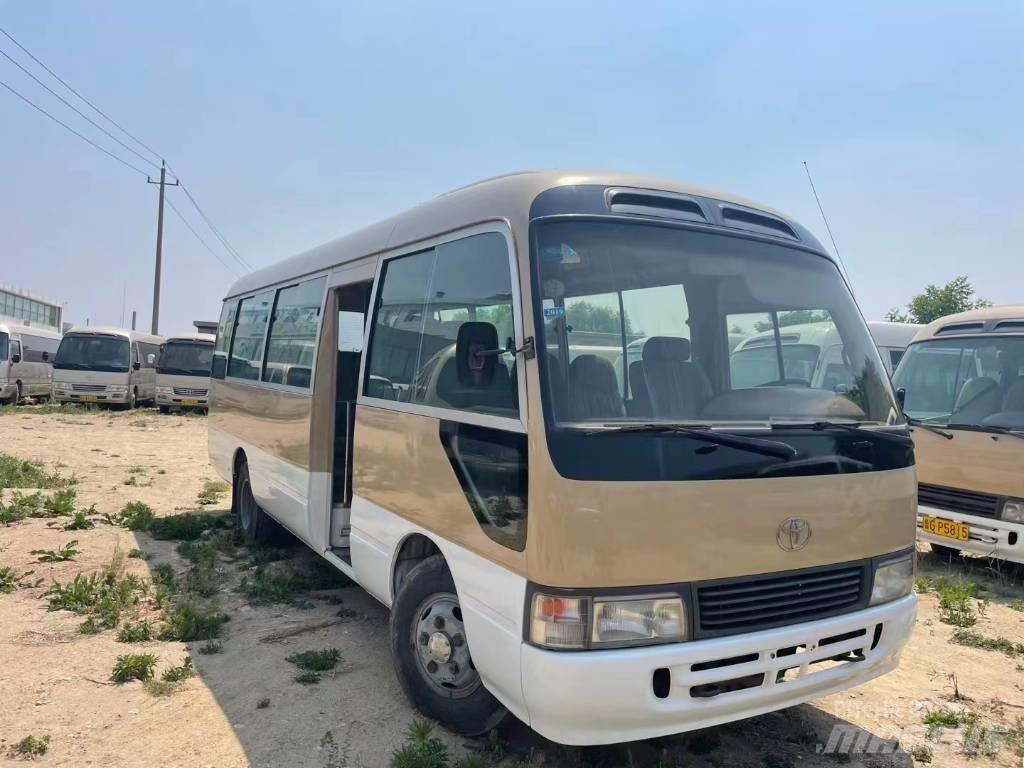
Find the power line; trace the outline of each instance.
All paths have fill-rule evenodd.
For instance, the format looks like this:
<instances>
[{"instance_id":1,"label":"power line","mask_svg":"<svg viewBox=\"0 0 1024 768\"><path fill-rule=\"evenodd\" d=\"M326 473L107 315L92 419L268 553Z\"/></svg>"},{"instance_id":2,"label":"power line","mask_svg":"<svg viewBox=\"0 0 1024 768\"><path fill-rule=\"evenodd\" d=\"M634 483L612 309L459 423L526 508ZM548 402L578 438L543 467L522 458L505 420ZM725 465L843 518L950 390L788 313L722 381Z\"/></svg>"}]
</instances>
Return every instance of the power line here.
<instances>
[{"instance_id":1,"label":"power line","mask_svg":"<svg viewBox=\"0 0 1024 768\"><path fill-rule=\"evenodd\" d=\"M830 225L815 187L807 162L805 160L803 164L815 199L837 257L844 272L848 273L835 241Z\"/></svg>"},{"instance_id":2,"label":"power line","mask_svg":"<svg viewBox=\"0 0 1024 768\"><path fill-rule=\"evenodd\" d=\"M230 272L238 278L238 273L224 261L220 257L206 242L196 231L179 210L175 206L169 199L165 202L192 233L196 238L204 247L208 251Z\"/></svg>"},{"instance_id":3,"label":"power line","mask_svg":"<svg viewBox=\"0 0 1024 768\"><path fill-rule=\"evenodd\" d=\"M162 159L161 155L153 150L115 121L75 89L35 56L4 29L0 26L0 32L4 35L35 62L82 101L123 133L149 152L158 159Z\"/></svg>"},{"instance_id":4,"label":"power line","mask_svg":"<svg viewBox=\"0 0 1024 768\"><path fill-rule=\"evenodd\" d=\"M130 147L75 107L55 91L47 85L21 64L0 48L0 55L2 55L14 64L37 83L88 122L118 144L145 162L157 167L159 167L146 157Z\"/></svg>"},{"instance_id":5,"label":"power line","mask_svg":"<svg viewBox=\"0 0 1024 768\"><path fill-rule=\"evenodd\" d=\"M252 266L247 263L238 252L227 240L213 223L200 206L186 186L182 183L181 188L211 230L228 251L243 268L247 271L253 271Z\"/></svg>"},{"instance_id":6,"label":"power line","mask_svg":"<svg viewBox=\"0 0 1024 768\"><path fill-rule=\"evenodd\" d=\"M135 171L141 175L148 178L148 174L143 170L114 154L74 129L23 95L5 82L0 79L0 86L5 88L26 103L81 139L118 162Z\"/></svg>"}]
</instances>

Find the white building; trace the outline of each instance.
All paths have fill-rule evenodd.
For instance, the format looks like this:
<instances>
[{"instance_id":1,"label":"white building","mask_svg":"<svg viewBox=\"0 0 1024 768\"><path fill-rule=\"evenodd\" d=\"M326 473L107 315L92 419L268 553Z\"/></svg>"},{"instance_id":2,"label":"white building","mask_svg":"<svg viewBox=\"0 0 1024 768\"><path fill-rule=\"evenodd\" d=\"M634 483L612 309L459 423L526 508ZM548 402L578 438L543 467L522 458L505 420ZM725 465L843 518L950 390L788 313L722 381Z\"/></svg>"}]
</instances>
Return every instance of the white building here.
<instances>
[{"instance_id":1,"label":"white building","mask_svg":"<svg viewBox=\"0 0 1024 768\"><path fill-rule=\"evenodd\" d=\"M62 303L32 295L24 291L0 284L0 320L12 321L18 324L40 326L62 332L63 308Z\"/></svg>"}]
</instances>

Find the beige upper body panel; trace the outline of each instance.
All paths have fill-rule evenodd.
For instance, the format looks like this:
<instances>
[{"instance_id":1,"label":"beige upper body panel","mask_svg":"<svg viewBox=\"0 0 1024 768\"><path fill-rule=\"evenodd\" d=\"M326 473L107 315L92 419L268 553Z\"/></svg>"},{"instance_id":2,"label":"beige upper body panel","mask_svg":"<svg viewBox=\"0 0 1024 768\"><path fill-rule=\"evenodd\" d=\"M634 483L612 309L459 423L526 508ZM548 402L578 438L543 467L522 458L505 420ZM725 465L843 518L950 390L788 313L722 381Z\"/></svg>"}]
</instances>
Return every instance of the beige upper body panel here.
<instances>
[{"instance_id":1,"label":"beige upper body panel","mask_svg":"<svg viewBox=\"0 0 1024 768\"><path fill-rule=\"evenodd\" d=\"M922 327L913 338L912 343L934 338L947 325L974 321L981 322L995 320L1003 320L1024 319L1024 303L1014 305L1000 305L976 309L944 316Z\"/></svg>"},{"instance_id":2,"label":"beige upper body panel","mask_svg":"<svg viewBox=\"0 0 1024 768\"><path fill-rule=\"evenodd\" d=\"M211 404L209 416L209 426L223 431L262 450L275 457L308 471L311 469L310 454L310 423L312 399L308 394L301 394L235 379L211 379Z\"/></svg>"},{"instance_id":3,"label":"beige upper body panel","mask_svg":"<svg viewBox=\"0 0 1024 768\"><path fill-rule=\"evenodd\" d=\"M914 435L919 481L923 483L975 491L1001 496L1024 497L1024 440L1012 436L953 429L954 439L950 440L917 428Z\"/></svg>"}]
</instances>

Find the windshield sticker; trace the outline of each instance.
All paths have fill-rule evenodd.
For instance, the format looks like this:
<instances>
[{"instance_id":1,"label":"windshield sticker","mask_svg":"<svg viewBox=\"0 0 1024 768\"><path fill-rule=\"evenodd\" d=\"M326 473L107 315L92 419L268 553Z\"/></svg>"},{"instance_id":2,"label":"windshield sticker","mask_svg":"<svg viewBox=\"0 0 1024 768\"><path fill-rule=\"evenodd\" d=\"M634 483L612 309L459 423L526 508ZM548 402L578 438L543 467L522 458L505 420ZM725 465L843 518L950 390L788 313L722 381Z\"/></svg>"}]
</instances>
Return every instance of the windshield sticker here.
<instances>
[{"instance_id":1,"label":"windshield sticker","mask_svg":"<svg viewBox=\"0 0 1024 768\"><path fill-rule=\"evenodd\" d=\"M565 313L565 307L555 306L551 307L544 307L543 314L545 318L555 318L564 317Z\"/></svg>"},{"instance_id":2,"label":"windshield sticker","mask_svg":"<svg viewBox=\"0 0 1024 768\"><path fill-rule=\"evenodd\" d=\"M542 251L542 257L544 261L557 262L564 264L577 264L581 263L581 256L569 245L564 243L556 246L546 246Z\"/></svg>"}]
</instances>

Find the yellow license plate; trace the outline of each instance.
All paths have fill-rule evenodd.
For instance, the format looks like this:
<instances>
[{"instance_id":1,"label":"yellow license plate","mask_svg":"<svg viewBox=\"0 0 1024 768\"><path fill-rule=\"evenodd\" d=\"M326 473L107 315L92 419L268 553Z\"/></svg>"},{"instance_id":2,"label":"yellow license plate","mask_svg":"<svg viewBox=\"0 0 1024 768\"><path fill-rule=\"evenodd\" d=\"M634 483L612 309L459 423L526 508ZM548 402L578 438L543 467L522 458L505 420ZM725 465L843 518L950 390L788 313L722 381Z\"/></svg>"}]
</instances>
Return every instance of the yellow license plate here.
<instances>
[{"instance_id":1,"label":"yellow license plate","mask_svg":"<svg viewBox=\"0 0 1024 768\"><path fill-rule=\"evenodd\" d=\"M79 398L85 402L97 402L97 397L94 395L83 395Z\"/></svg>"},{"instance_id":2,"label":"yellow license plate","mask_svg":"<svg viewBox=\"0 0 1024 768\"><path fill-rule=\"evenodd\" d=\"M193 406L197 405L197 400L193 399L183 399L182 401L182 405L187 406Z\"/></svg>"},{"instance_id":3,"label":"yellow license plate","mask_svg":"<svg viewBox=\"0 0 1024 768\"><path fill-rule=\"evenodd\" d=\"M937 517L926 516L922 518L922 528L923 532L942 537L962 541L969 541L970 528L967 523L959 522Z\"/></svg>"}]
</instances>

